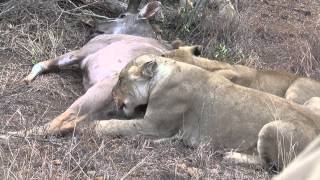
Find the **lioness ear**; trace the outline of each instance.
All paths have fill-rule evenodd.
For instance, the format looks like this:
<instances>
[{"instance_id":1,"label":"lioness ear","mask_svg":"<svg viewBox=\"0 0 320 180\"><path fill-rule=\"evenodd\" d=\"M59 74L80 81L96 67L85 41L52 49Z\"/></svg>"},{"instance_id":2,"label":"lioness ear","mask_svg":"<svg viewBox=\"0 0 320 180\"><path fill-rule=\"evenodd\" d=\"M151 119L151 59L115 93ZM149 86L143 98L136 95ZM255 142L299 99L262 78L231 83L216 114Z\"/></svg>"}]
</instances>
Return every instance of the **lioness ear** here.
<instances>
[{"instance_id":1,"label":"lioness ear","mask_svg":"<svg viewBox=\"0 0 320 180\"><path fill-rule=\"evenodd\" d=\"M144 63L141 68L141 75L147 78L152 78L154 75L156 69L158 65L156 61L151 61Z\"/></svg>"}]
</instances>

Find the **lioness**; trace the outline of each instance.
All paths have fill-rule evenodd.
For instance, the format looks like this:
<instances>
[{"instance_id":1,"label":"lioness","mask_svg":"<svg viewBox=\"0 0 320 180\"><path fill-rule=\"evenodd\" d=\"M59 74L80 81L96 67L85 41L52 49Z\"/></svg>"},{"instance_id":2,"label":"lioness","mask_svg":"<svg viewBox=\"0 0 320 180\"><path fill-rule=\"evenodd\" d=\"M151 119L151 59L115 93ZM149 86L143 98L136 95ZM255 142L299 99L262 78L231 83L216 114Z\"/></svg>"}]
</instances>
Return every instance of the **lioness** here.
<instances>
[{"instance_id":1,"label":"lioness","mask_svg":"<svg viewBox=\"0 0 320 180\"><path fill-rule=\"evenodd\" d=\"M320 97L320 82L309 78L297 76L292 74L281 72L269 70L258 70L241 65L233 65L215 60L211 60L195 56L200 54L201 48L200 46L184 46L171 51L164 53L163 56L177 60L183 62L195 65L210 71L215 71L220 74L224 76L228 79L237 84L273 94L282 97L300 104L302 104L308 100L313 97Z\"/></svg>"},{"instance_id":2,"label":"lioness","mask_svg":"<svg viewBox=\"0 0 320 180\"><path fill-rule=\"evenodd\" d=\"M95 130L98 134L129 135L141 134L162 137L170 137L180 131L184 142L192 146L197 145L204 140L211 140L216 146L221 145L227 148L237 148L241 150L246 150L257 142L257 149L260 157L265 165L270 165L276 162L280 167L286 162L277 160L287 158L286 154L278 152L278 140L283 142L281 152L300 152L318 134L320 125L320 117L308 109L279 97L232 83L224 77L196 66L175 61L171 59L153 55L142 55L132 62L121 71L117 84L113 90L113 95L118 107L122 109L129 117L140 105L147 105L145 116L141 119L121 120L116 119L105 121L96 122Z\"/></svg>"}]
</instances>

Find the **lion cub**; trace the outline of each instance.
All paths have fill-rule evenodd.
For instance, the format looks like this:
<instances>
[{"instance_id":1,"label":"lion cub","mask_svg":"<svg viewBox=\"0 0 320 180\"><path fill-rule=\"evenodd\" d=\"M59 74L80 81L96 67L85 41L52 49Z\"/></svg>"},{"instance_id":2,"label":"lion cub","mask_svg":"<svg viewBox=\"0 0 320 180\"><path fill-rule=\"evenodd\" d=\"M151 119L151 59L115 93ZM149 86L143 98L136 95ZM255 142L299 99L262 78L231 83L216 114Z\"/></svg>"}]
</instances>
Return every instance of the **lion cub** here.
<instances>
[{"instance_id":1,"label":"lion cub","mask_svg":"<svg viewBox=\"0 0 320 180\"><path fill-rule=\"evenodd\" d=\"M164 57L171 58L177 61L183 62L195 65L209 71L214 71L219 74L222 75L233 82L240 85L251 88L266 92L282 97L300 104L302 104L308 100L313 97L320 97L320 83L319 81L304 77L302 77L288 73L270 70L258 70L242 65L232 65L227 63L214 60L211 60L196 56L201 54L201 46L182 46L177 49L167 52L162 55Z\"/></svg>"}]
</instances>

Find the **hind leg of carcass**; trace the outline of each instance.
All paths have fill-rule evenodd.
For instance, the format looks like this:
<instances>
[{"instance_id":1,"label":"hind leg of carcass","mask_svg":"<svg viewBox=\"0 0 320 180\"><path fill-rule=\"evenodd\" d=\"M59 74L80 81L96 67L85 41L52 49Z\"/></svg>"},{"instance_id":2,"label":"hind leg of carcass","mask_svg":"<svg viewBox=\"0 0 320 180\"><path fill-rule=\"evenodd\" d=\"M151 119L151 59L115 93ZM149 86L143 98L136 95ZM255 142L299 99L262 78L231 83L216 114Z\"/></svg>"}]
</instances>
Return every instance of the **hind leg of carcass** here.
<instances>
[{"instance_id":1,"label":"hind leg of carcass","mask_svg":"<svg viewBox=\"0 0 320 180\"><path fill-rule=\"evenodd\" d=\"M28 76L23 79L26 83L29 83L39 75L45 72L52 71L50 70L58 69L64 66L80 63L80 61L84 58L79 50L76 50L62 55L56 58L40 62L34 65L31 71Z\"/></svg>"},{"instance_id":2,"label":"hind leg of carcass","mask_svg":"<svg viewBox=\"0 0 320 180\"><path fill-rule=\"evenodd\" d=\"M27 131L9 132L9 134L14 135L20 136L37 135L58 135L67 133L74 130L79 124L81 122L95 118L94 116L101 111L104 111L108 106L111 107L112 101L111 91L117 80L116 76L112 78L107 78L97 83L87 90L85 94L79 98L64 112L51 121L40 127L36 127Z\"/></svg>"},{"instance_id":3,"label":"hind leg of carcass","mask_svg":"<svg viewBox=\"0 0 320 180\"><path fill-rule=\"evenodd\" d=\"M90 42L81 48L77 50L72 51L57 57L53 59L51 59L44 61L38 63L33 66L32 70L28 76L23 79L27 83L31 82L37 76L45 72L46 72L64 67L69 65L78 64L86 57L90 54L96 52L111 43L109 41L103 42L98 41L94 42L90 43ZM111 39L106 37L106 40Z\"/></svg>"},{"instance_id":4,"label":"hind leg of carcass","mask_svg":"<svg viewBox=\"0 0 320 180\"><path fill-rule=\"evenodd\" d=\"M259 133L257 147L258 152L264 166L268 170L279 170L286 166L288 163L296 157L297 153L301 152L314 137L316 137L316 132L309 126L301 122L273 121L263 126Z\"/></svg>"}]
</instances>

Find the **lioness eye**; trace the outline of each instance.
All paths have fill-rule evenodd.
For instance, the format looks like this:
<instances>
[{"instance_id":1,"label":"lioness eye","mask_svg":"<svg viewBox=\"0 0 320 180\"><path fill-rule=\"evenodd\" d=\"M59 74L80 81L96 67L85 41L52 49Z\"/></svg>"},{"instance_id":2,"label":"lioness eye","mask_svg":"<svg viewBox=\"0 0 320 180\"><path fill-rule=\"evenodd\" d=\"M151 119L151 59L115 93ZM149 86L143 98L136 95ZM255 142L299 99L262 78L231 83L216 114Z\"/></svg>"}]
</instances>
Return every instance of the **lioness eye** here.
<instances>
[{"instance_id":1,"label":"lioness eye","mask_svg":"<svg viewBox=\"0 0 320 180\"><path fill-rule=\"evenodd\" d=\"M121 83L121 79L119 78L115 86L115 87L119 87Z\"/></svg>"}]
</instances>

